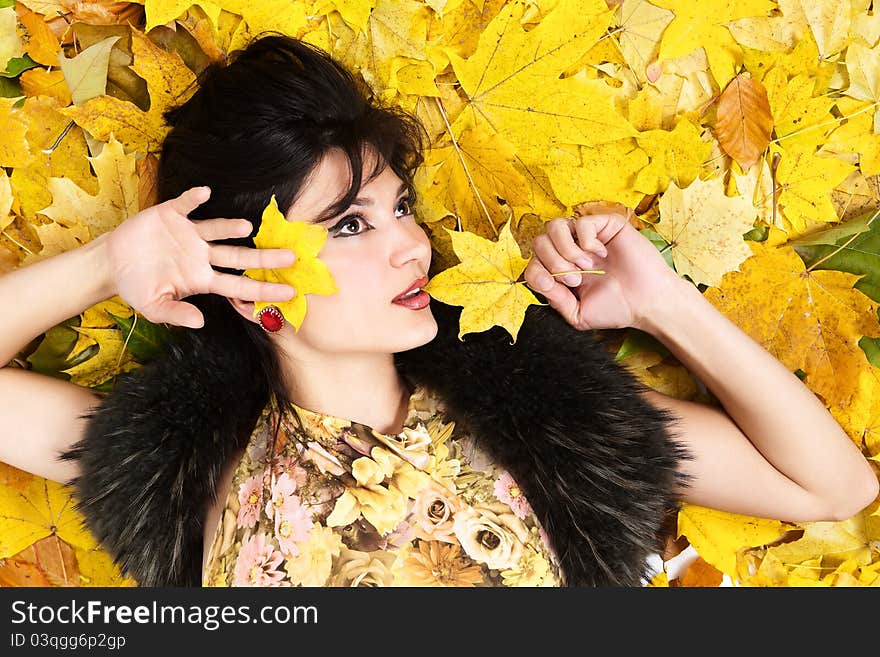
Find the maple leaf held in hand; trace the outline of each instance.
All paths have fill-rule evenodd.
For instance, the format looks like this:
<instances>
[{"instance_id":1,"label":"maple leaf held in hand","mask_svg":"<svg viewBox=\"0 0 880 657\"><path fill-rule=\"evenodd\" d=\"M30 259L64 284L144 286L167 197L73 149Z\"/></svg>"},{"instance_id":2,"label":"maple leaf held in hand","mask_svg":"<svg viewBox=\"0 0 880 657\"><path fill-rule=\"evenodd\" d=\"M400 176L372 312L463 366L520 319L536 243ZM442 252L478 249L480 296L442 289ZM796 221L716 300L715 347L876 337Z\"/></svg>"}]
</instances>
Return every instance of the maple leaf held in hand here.
<instances>
[{"instance_id":1,"label":"maple leaf held in hand","mask_svg":"<svg viewBox=\"0 0 880 657\"><path fill-rule=\"evenodd\" d=\"M509 220L502 229L497 243L471 233L444 229L450 236L454 250L461 263L435 275L424 289L433 297L447 304L463 306L460 322L459 339L466 333L484 331L496 325L502 326L510 333L515 343L528 304L541 304L524 283L517 281L530 260L522 257L519 247L511 232Z\"/></svg>"},{"instance_id":2,"label":"maple leaf held in hand","mask_svg":"<svg viewBox=\"0 0 880 657\"><path fill-rule=\"evenodd\" d=\"M305 317L307 303L305 294L331 295L339 292L328 267L316 257L326 241L328 232L326 228L300 221L287 221L278 208L274 194L263 212L260 227L254 241L256 248L287 248L293 250L297 256L293 266L281 269L247 269L243 274L254 280L287 284L295 288L297 294L288 302L272 302L255 301L253 318L258 318L259 312L268 305L276 305L285 317L298 331Z\"/></svg>"}]
</instances>

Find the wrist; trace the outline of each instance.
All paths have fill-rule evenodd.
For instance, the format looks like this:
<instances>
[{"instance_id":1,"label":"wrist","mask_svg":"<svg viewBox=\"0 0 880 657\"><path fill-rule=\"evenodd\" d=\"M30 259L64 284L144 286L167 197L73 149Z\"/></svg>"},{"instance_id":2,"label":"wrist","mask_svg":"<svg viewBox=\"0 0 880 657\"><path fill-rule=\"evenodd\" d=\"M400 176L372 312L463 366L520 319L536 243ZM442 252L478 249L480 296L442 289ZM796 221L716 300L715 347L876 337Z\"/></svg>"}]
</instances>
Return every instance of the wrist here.
<instances>
[{"instance_id":1,"label":"wrist","mask_svg":"<svg viewBox=\"0 0 880 657\"><path fill-rule=\"evenodd\" d=\"M697 287L687 280L673 274L659 291L653 295L652 302L633 323L633 327L645 332L659 339L673 331L675 322L683 318L682 309L687 305L704 301L702 294Z\"/></svg>"},{"instance_id":2,"label":"wrist","mask_svg":"<svg viewBox=\"0 0 880 657\"><path fill-rule=\"evenodd\" d=\"M114 277L112 273L109 242L110 232L105 232L81 247L87 253L90 262L96 294L104 301L118 294Z\"/></svg>"}]
</instances>

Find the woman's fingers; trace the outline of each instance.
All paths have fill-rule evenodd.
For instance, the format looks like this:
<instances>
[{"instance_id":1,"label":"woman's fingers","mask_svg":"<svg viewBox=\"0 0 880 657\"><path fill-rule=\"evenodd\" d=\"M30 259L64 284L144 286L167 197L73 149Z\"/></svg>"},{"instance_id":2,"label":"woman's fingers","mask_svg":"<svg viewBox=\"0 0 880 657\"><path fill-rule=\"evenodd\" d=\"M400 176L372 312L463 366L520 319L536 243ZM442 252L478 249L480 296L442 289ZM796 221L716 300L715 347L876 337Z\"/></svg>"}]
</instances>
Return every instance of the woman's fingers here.
<instances>
[{"instance_id":1,"label":"woman's fingers","mask_svg":"<svg viewBox=\"0 0 880 657\"><path fill-rule=\"evenodd\" d=\"M547 227L547 234L538 235L533 241L533 248L535 255L548 272L557 274L567 271L572 272L576 270L589 267L581 267L576 261L592 262L589 254L575 245L570 231L567 227L558 225ZM582 273L570 273L558 278L568 286L578 286L582 281ZM550 231L557 233L560 229L568 232L567 243L565 236L551 236ZM561 242L562 248L558 247ZM552 220L551 224L557 220Z\"/></svg>"},{"instance_id":2,"label":"woman's fingers","mask_svg":"<svg viewBox=\"0 0 880 657\"><path fill-rule=\"evenodd\" d=\"M210 261L212 265L236 269L280 269L292 266L297 256L292 250L279 248L275 249L257 249L239 246L214 244L209 244L210 250Z\"/></svg>"},{"instance_id":3,"label":"woman's fingers","mask_svg":"<svg viewBox=\"0 0 880 657\"><path fill-rule=\"evenodd\" d=\"M169 298L158 300L148 317L144 312L144 316L151 322L155 324L161 322L192 328L201 328L204 324L204 318L202 314L193 304Z\"/></svg>"},{"instance_id":4,"label":"woman's fingers","mask_svg":"<svg viewBox=\"0 0 880 657\"><path fill-rule=\"evenodd\" d=\"M216 273L213 279L208 291L223 296L248 301L272 301L283 302L290 301L296 294L295 288L286 284L257 281L243 275Z\"/></svg>"},{"instance_id":5,"label":"woman's fingers","mask_svg":"<svg viewBox=\"0 0 880 657\"><path fill-rule=\"evenodd\" d=\"M208 200L210 196L210 189L204 186L191 188L185 191L177 197L169 200L169 204L174 210L183 215L186 216L200 205Z\"/></svg>"},{"instance_id":6,"label":"woman's fingers","mask_svg":"<svg viewBox=\"0 0 880 657\"><path fill-rule=\"evenodd\" d=\"M577 326L578 306L578 300L569 288L558 281L558 277L553 277L539 260L532 258L528 264L524 273L524 277L527 283L546 297L549 304L555 309L573 326ZM545 285L544 281L549 282L549 287Z\"/></svg>"},{"instance_id":7,"label":"woman's fingers","mask_svg":"<svg viewBox=\"0 0 880 657\"><path fill-rule=\"evenodd\" d=\"M607 257L607 249L604 243L599 239L598 235L599 227L596 222L589 219L581 218L573 222L568 222L577 237L578 244L582 250L591 251L602 257Z\"/></svg>"},{"instance_id":8,"label":"woman's fingers","mask_svg":"<svg viewBox=\"0 0 880 657\"><path fill-rule=\"evenodd\" d=\"M250 221L245 219L211 218L213 219L196 220L192 221L200 237L206 241L210 241L246 237L252 232L253 226Z\"/></svg>"}]
</instances>

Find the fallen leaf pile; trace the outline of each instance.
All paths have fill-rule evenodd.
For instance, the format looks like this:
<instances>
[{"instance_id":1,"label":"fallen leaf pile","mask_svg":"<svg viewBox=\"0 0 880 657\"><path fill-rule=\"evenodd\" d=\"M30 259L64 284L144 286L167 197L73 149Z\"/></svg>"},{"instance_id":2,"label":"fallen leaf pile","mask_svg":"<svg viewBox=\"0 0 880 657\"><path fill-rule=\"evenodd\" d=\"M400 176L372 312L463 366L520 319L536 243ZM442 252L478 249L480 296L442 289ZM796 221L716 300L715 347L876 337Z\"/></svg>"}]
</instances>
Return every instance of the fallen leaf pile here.
<instances>
[{"instance_id":1,"label":"fallen leaf pile","mask_svg":"<svg viewBox=\"0 0 880 657\"><path fill-rule=\"evenodd\" d=\"M880 220L880 13L869 0L746 0L718 3L693 0L360 0L157 2L0 0L0 181L0 274L83 245L156 201L155 172L163 136L162 111L189 98L199 72L270 28L318 45L361 76L377 101L401 106L421 119L432 141L416 177L419 217L434 246L429 293L463 308L459 337L500 325L515 339L529 305L540 303L521 280L534 237L551 218L575 214L590 201L617 201L634 209L633 225L655 245L675 271L794 373L819 397L866 456L880 462ZM679 514L655 586L880 586L880 512L877 499L860 514L843 522L785 523L685 505ZM131 585L75 523L66 491L55 484L0 464L0 585ZM167 329L147 323L116 296L44 332L9 364L107 392L117 377L160 353ZM632 329L608 334L616 357L647 385L680 399L717 402L655 339ZM687 548L698 556L677 573L666 567ZM300 323L307 309L303 298L289 314ZM312 252L299 266L321 264Z\"/></svg>"}]
</instances>

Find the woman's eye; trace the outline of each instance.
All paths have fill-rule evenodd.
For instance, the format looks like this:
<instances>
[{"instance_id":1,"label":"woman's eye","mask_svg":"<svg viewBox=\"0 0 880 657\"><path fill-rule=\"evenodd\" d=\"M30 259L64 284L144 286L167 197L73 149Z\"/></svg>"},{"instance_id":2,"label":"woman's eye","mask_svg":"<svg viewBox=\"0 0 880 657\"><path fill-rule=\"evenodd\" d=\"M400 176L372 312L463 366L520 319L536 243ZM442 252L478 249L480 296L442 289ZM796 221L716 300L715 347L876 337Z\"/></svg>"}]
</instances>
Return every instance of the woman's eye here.
<instances>
[{"instance_id":1,"label":"woman's eye","mask_svg":"<svg viewBox=\"0 0 880 657\"><path fill-rule=\"evenodd\" d=\"M410 201L408 197L404 199L402 199L398 205L398 209L403 205L406 209L405 213L404 211L404 216L412 214L412 209L410 205Z\"/></svg>"},{"instance_id":2,"label":"woman's eye","mask_svg":"<svg viewBox=\"0 0 880 657\"><path fill-rule=\"evenodd\" d=\"M332 228L334 234L339 235L343 228L348 227L354 225L356 228L359 224L359 221L363 218L358 215L354 215L345 219ZM358 234L357 232L348 232L341 235L344 236L348 236Z\"/></svg>"}]
</instances>

